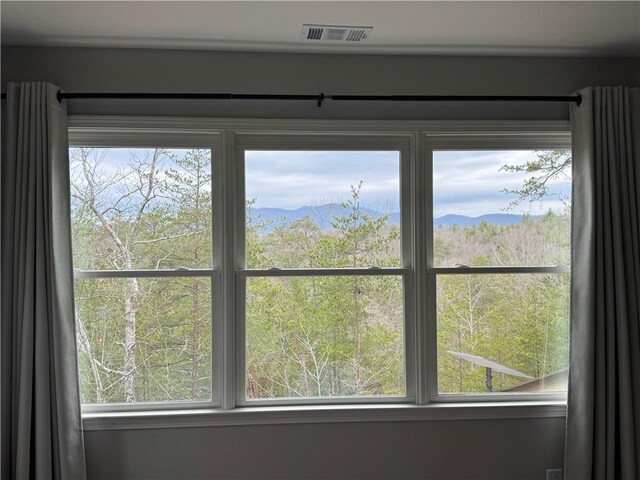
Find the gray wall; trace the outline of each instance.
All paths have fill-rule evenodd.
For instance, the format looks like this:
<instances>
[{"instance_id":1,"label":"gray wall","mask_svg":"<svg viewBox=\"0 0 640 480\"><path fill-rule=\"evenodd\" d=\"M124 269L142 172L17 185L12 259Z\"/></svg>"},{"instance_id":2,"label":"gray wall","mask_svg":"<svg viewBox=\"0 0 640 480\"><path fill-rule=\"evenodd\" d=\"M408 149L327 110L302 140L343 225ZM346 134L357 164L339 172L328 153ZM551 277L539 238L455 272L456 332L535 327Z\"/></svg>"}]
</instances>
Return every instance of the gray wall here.
<instances>
[{"instance_id":1,"label":"gray wall","mask_svg":"<svg viewBox=\"0 0 640 480\"><path fill-rule=\"evenodd\" d=\"M365 55L278 54L154 50L5 47L2 51L2 81L46 80L57 84L69 92L88 91L159 91L261 93L394 94L536 94L567 95L580 88L597 85L640 84L640 60L493 57L397 56ZM286 102L282 103L226 101L193 102L161 101L83 101L70 101L69 110L72 114L115 114L119 113L235 117L351 118L448 119L568 119L568 109L566 104L413 104L381 103L365 104L328 102L319 110L313 102Z\"/></svg>"},{"instance_id":2,"label":"gray wall","mask_svg":"<svg viewBox=\"0 0 640 480\"><path fill-rule=\"evenodd\" d=\"M562 467L564 420L557 418L544 419L406 422L276 425L154 430L87 432L85 436L90 479L123 478L150 479L187 479L191 478L312 479L449 479L492 480L545 479L545 468Z\"/></svg>"},{"instance_id":3,"label":"gray wall","mask_svg":"<svg viewBox=\"0 0 640 480\"><path fill-rule=\"evenodd\" d=\"M86 444L89 474L91 479L192 478L317 478L544 479L545 469L561 467L564 436L564 418L243 426L178 429L87 431ZM246 93L415 94L568 94L587 85L640 84L640 62L635 60L468 57L377 56L228 53L218 52L6 47L2 49L2 84L8 81L47 80L71 92L106 91L214 91ZM451 119L568 119L568 106L552 104L428 104L339 104L328 102L320 110L311 103L131 101L70 101L68 110L73 114L145 114L241 117Z\"/></svg>"}]
</instances>

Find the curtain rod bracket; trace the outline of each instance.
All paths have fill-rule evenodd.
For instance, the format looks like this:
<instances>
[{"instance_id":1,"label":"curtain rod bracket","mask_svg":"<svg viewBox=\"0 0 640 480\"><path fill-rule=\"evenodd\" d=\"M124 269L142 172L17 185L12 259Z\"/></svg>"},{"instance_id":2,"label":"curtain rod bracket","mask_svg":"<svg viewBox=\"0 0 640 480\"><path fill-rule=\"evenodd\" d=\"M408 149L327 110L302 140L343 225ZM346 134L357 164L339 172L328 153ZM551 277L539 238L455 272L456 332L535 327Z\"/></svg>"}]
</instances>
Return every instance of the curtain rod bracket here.
<instances>
[{"instance_id":1,"label":"curtain rod bracket","mask_svg":"<svg viewBox=\"0 0 640 480\"><path fill-rule=\"evenodd\" d=\"M320 108L322 107L323 102L325 98L325 94L324 93L320 93L319 97L317 101L317 107Z\"/></svg>"}]
</instances>

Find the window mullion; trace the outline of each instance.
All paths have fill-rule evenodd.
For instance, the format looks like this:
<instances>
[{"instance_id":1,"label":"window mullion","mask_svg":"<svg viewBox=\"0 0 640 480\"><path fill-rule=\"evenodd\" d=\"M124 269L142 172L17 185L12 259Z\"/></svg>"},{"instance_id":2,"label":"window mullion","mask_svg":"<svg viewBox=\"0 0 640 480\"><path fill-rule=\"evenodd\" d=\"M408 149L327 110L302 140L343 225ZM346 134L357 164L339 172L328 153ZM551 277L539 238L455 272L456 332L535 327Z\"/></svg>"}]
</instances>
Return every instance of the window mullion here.
<instances>
[{"instance_id":1,"label":"window mullion","mask_svg":"<svg viewBox=\"0 0 640 480\"><path fill-rule=\"evenodd\" d=\"M432 151L426 143L424 136L419 135L417 146L417 161L415 178L416 186L416 240L418 296L418 329L416 337L419 367L418 383L419 391L417 398L419 404L428 404L432 390L437 383L434 376L437 374L436 355L435 284L427 274L427 268L433 264L433 208L432 164Z\"/></svg>"},{"instance_id":2,"label":"window mullion","mask_svg":"<svg viewBox=\"0 0 640 480\"><path fill-rule=\"evenodd\" d=\"M211 332L212 336L211 340L212 350L211 358L212 386L212 403L216 406L222 405L224 369L224 325L225 321L224 298L224 261L223 254L226 250L225 246L224 211L224 191L223 187L224 157L221 139L217 136L217 140L212 147L211 176L212 180L212 207L211 211L212 221L212 265L217 274L211 278L212 283Z\"/></svg>"},{"instance_id":3,"label":"window mullion","mask_svg":"<svg viewBox=\"0 0 640 480\"><path fill-rule=\"evenodd\" d=\"M420 134L414 134L411 138L410 147L401 149L400 168L401 222L401 237L402 241L401 256L402 266L410 271L403 276L404 327L405 333L404 343L405 383L406 395L419 403L420 393L420 384L418 372L419 362L417 356L419 348L416 338L419 329L417 323L418 316L417 291L416 260L418 256L416 250L419 240L416 235L417 229L416 220L417 216L416 207L417 184L413 183L416 176L417 153L416 141Z\"/></svg>"},{"instance_id":4,"label":"window mullion","mask_svg":"<svg viewBox=\"0 0 640 480\"><path fill-rule=\"evenodd\" d=\"M240 212L238 204L243 197L242 192L237 192L235 187L227 188L236 185L236 179L237 171L234 163L235 157L234 135L232 131L225 130L223 134L222 165L221 179L226 188L221 187L222 221L222 272L223 321L221 330L218 334L222 342L221 359L220 404L223 409L231 409L235 407L236 399L236 299L235 267L237 260L236 256L240 248L241 241L236 242L236 233Z\"/></svg>"}]
</instances>

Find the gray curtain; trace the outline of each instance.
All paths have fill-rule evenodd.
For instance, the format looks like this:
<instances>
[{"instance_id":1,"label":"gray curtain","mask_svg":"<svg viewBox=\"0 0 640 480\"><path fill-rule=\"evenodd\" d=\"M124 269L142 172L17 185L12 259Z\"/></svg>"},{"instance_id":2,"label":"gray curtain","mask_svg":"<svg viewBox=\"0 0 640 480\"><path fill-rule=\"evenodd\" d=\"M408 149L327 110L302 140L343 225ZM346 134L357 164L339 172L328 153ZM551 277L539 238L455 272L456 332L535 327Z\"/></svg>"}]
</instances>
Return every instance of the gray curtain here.
<instances>
[{"instance_id":1,"label":"gray curtain","mask_svg":"<svg viewBox=\"0 0 640 480\"><path fill-rule=\"evenodd\" d=\"M570 368L565 456L565 480L609 479L640 480L640 88L598 87L581 90L582 104L572 108L571 114L573 146L572 310Z\"/></svg>"},{"instance_id":2,"label":"gray curtain","mask_svg":"<svg viewBox=\"0 0 640 480\"><path fill-rule=\"evenodd\" d=\"M68 145L66 106L58 102L56 95L59 88L45 83L8 84L4 120L2 163L0 172L2 191L0 211L1 241L1 357L2 391L1 402L2 478L86 479L76 358L73 284L71 256Z\"/></svg>"}]
</instances>

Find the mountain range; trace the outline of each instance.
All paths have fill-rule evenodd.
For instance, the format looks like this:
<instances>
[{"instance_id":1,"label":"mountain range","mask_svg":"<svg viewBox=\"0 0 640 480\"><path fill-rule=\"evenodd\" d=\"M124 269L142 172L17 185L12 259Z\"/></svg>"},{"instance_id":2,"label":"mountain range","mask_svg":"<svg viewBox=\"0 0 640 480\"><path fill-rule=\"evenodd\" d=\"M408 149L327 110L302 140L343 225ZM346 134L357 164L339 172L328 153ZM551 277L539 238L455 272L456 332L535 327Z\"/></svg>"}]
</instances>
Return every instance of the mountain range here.
<instances>
[{"instance_id":1,"label":"mountain range","mask_svg":"<svg viewBox=\"0 0 640 480\"><path fill-rule=\"evenodd\" d=\"M252 208L251 213L254 222L264 222L268 225L264 229L270 230L280 225L306 217L311 218L320 228L329 228L333 217L341 215L348 215L349 209L345 208L340 204L333 203L316 206L305 206L295 209L274 208L270 207ZM500 213L493 213L475 217L453 214L448 214L434 219L434 227L446 227L455 225L473 227L484 221L492 225L505 226L520 223L523 215ZM361 213L375 220L387 214L370 208L360 207ZM388 223L396 225L400 223L400 212L388 213L389 217ZM531 216L536 219L539 216Z\"/></svg>"}]
</instances>

